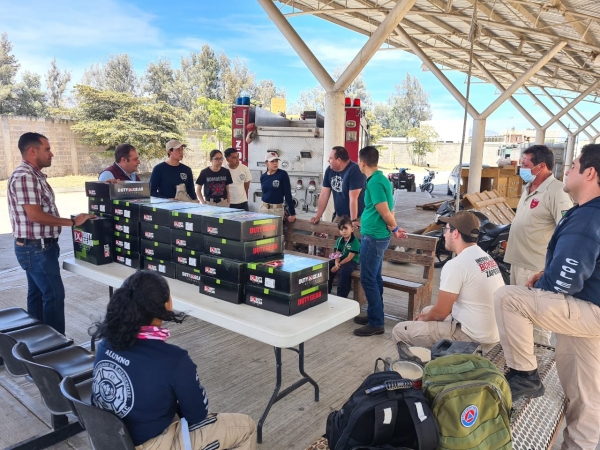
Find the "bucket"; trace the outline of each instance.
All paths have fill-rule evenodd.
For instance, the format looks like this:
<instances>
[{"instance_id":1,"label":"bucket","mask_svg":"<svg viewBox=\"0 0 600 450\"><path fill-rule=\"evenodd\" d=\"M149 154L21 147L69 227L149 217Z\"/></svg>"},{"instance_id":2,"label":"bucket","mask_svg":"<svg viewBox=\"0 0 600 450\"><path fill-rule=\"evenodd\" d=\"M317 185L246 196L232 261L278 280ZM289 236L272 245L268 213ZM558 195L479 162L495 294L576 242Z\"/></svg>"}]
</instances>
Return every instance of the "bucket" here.
<instances>
[{"instance_id":1,"label":"bucket","mask_svg":"<svg viewBox=\"0 0 600 450\"><path fill-rule=\"evenodd\" d=\"M250 105L250 98L249 96L246 96L242 97L242 105Z\"/></svg>"},{"instance_id":2,"label":"bucket","mask_svg":"<svg viewBox=\"0 0 600 450\"><path fill-rule=\"evenodd\" d=\"M397 361L391 364L391 369L395 371L400 374L403 378L408 379L412 381L413 385L416 389L422 389L422 383L423 369L420 365L410 361Z\"/></svg>"},{"instance_id":3,"label":"bucket","mask_svg":"<svg viewBox=\"0 0 600 450\"><path fill-rule=\"evenodd\" d=\"M409 350L416 356L425 364L431 361L431 350L427 348L423 347L419 347L413 346L414 347L409 347Z\"/></svg>"}]
</instances>

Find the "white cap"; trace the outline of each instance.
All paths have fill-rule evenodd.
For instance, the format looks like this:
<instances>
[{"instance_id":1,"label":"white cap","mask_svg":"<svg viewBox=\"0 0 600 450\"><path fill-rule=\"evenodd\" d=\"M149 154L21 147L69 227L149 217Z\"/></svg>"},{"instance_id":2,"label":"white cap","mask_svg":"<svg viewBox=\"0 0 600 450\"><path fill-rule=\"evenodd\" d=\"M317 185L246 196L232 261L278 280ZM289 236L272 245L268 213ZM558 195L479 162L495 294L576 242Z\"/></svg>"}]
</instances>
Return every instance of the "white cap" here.
<instances>
[{"instance_id":1,"label":"white cap","mask_svg":"<svg viewBox=\"0 0 600 450\"><path fill-rule=\"evenodd\" d=\"M270 151L266 153L266 157L265 159L266 161L270 161L279 160L280 158L277 153L273 151Z\"/></svg>"},{"instance_id":2,"label":"white cap","mask_svg":"<svg viewBox=\"0 0 600 450\"><path fill-rule=\"evenodd\" d=\"M182 146L185 147L185 144L183 144L178 140L173 139L173 140L168 141L166 145L166 150L167 152L173 149L176 149L182 147Z\"/></svg>"}]
</instances>

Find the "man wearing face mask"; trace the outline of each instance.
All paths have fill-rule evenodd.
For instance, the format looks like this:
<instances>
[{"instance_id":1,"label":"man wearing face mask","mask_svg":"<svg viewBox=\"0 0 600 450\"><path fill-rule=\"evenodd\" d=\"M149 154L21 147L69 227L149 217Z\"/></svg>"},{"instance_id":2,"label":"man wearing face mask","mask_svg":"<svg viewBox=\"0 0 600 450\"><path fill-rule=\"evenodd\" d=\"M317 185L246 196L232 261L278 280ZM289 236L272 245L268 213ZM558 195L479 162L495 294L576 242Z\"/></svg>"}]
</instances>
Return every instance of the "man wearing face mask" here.
<instances>
[{"instance_id":1,"label":"man wearing face mask","mask_svg":"<svg viewBox=\"0 0 600 450\"><path fill-rule=\"evenodd\" d=\"M551 150L543 145L533 145L523 152L519 174L526 184L519 202L515 217L512 223L505 257L505 261L511 264L511 285L525 286L530 276L544 269L547 246L554 231L563 214L574 205L570 197L563 189L564 184L552 175L554 156ZM534 339L537 343L549 345L550 333L536 327L534 331Z\"/></svg>"}]
</instances>

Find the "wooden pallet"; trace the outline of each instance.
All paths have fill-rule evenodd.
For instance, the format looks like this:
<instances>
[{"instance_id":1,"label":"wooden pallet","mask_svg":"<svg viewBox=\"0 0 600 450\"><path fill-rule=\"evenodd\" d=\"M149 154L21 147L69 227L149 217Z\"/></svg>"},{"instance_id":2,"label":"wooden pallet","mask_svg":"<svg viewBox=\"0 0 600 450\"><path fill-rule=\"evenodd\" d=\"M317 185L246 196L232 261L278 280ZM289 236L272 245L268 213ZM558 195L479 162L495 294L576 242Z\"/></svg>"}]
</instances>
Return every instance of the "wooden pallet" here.
<instances>
[{"instance_id":1,"label":"wooden pallet","mask_svg":"<svg viewBox=\"0 0 600 450\"><path fill-rule=\"evenodd\" d=\"M515 214L512 208L507 204L505 197L499 195L499 193L495 190L471 194L465 194L462 203L465 209L475 208L486 215L492 223L499 224L509 224L513 221Z\"/></svg>"},{"instance_id":2,"label":"wooden pallet","mask_svg":"<svg viewBox=\"0 0 600 450\"><path fill-rule=\"evenodd\" d=\"M416 207L417 209L426 210L430 210L437 211L437 209L447 200L443 200L441 201L437 201L429 203L421 204L417 204Z\"/></svg>"}]
</instances>

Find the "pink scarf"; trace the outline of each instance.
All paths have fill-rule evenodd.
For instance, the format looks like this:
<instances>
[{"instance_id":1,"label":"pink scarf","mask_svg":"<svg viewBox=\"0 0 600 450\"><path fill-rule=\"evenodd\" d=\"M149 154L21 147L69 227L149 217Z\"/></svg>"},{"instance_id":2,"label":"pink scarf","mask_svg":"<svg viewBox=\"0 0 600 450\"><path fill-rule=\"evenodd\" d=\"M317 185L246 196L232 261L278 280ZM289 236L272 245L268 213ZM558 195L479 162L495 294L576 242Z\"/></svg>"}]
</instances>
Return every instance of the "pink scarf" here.
<instances>
[{"instance_id":1,"label":"pink scarf","mask_svg":"<svg viewBox=\"0 0 600 450\"><path fill-rule=\"evenodd\" d=\"M170 337L170 333L168 329L154 326L142 326L137 336L138 340L139 339L162 340L163 341Z\"/></svg>"}]
</instances>

